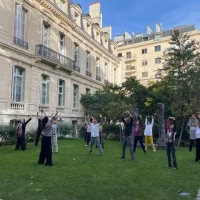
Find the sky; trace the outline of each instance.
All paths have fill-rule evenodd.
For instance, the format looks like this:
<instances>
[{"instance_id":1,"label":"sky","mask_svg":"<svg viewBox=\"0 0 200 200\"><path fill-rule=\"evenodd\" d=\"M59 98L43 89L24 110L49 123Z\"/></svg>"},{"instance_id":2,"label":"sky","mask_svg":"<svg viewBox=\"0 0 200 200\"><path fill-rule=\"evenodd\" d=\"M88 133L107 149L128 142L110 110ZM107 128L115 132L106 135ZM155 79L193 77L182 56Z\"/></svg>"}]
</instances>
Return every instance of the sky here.
<instances>
[{"instance_id":1,"label":"sky","mask_svg":"<svg viewBox=\"0 0 200 200\"><path fill-rule=\"evenodd\" d=\"M127 32L136 34L141 33L145 34L147 25L151 25L150 26L155 33L155 24L160 23L165 31L177 26L188 24L194 24L197 29L200 29L200 0L100 0L101 6L101 11L103 15L103 26L112 26L112 31L113 37L119 34L123 34L126 30ZM73 2L81 5L83 12L87 14L89 11L89 5L97 1L98 0L73 0Z\"/></svg>"}]
</instances>

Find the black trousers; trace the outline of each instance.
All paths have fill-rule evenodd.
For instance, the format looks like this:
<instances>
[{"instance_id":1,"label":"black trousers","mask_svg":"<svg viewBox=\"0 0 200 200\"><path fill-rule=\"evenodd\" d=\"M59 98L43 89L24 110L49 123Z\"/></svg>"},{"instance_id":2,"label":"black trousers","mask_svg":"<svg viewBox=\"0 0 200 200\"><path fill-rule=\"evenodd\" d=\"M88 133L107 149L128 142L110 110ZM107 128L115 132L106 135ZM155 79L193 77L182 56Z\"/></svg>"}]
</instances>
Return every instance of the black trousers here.
<instances>
[{"instance_id":1,"label":"black trousers","mask_svg":"<svg viewBox=\"0 0 200 200\"><path fill-rule=\"evenodd\" d=\"M36 147L38 144L41 133L41 130L38 130L37 133L35 144Z\"/></svg>"},{"instance_id":2,"label":"black trousers","mask_svg":"<svg viewBox=\"0 0 200 200\"><path fill-rule=\"evenodd\" d=\"M194 139L190 139L189 151L191 152L192 150L193 145L195 140Z\"/></svg>"},{"instance_id":3,"label":"black trousers","mask_svg":"<svg viewBox=\"0 0 200 200\"><path fill-rule=\"evenodd\" d=\"M16 145L15 150L19 150L20 146L21 148L21 150L25 151L26 149L25 137L23 134L21 137L17 137Z\"/></svg>"},{"instance_id":4,"label":"black trousers","mask_svg":"<svg viewBox=\"0 0 200 200\"><path fill-rule=\"evenodd\" d=\"M85 132L84 135L84 141L86 144L87 140L87 132Z\"/></svg>"},{"instance_id":5,"label":"black trousers","mask_svg":"<svg viewBox=\"0 0 200 200\"><path fill-rule=\"evenodd\" d=\"M87 144L88 146L91 140L91 132L87 132Z\"/></svg>"},{"instance_id":6,"label":"black trousers","mask_svg":"<svg viewBox=\"0 0 200 200\"><path fill-rule=\"evenodd\" d=\"M50 166L54 165L52 163L52 152L51 137L43 136L42 137L41 148L41 152L40 152L38 164L44 164L45 160L46 160L46 161L45 165Z\"/></svg>"},{"instance_id":7,"label":"black trousers","mask_svg":"<svg viewBox=\"0 0 200 200\"><path fill-rule=\"evenodd\" d=\"M196 141L196 156L195 161L199 161L200 159L200 138L197 138Z\"/></svg>"},{"instance_id":8,"label":"black trousers","mask_svg":"<svg viewBox=\"0 0 200 200\"><path fill-rule=\"evenodd\" d=\"M132 136L129 136L125 137L124 135L123 140L123 146L122 153L122 157L125 158L125 155L127 144L128 146L129 147L132 160L134 159L134 155L133 144L133 140Z\"/></svg>"},{"instance_id":9,"label":"black trousers","mask_svg":"<svg viewBox=\"0 0 200 200\"><path fill-rule=\"evenodd\" d=\"M167 142L166 147L167 145L167 150L168 164L170 166L172 166L171 159L171 157L172 155L173 163L174 168L177 168L177 164L175 152L175 145L172 141L172 143Z\"/></svg>"},{"instance_id":10,"label":"black trousers","mask_svg":"<svg viewBox=\"0 0 200 200\"><path fill-rule=\"evenodd\" d=\"M134 136L134 153L136 150L138 140L144 152L146 152L145 149L143 142L143 136Z\"/></svg>"}]
</instances>

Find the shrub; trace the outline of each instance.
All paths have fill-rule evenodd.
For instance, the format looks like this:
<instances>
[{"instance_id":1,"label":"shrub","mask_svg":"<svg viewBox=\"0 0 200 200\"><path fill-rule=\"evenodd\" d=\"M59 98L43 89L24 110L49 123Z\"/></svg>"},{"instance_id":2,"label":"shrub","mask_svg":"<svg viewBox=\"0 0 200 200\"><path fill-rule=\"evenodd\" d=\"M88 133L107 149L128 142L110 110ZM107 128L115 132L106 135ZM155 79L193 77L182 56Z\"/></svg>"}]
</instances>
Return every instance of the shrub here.
<instances>
[{"instance_id":1,"label":"shrub","mask_svg":"<svg viewBox=\"0 0 200 200\"><path fill-rule=\"evenodd\" d=\"M8 144L14 144L16 139L16 126L12 125L0 124L0 134L1 142Z\"/></svg>"},{"instance_id":2,"label":"shrub","mask_svg":"<svg viewBox=\"0 0 200 200\"><path fill-rule=\"evenodd\" d=\"M30 129L26 131L26 142L31 142L35 141L37 134L37 129L31 128Z\"/></svg>"},{"instance_id":3,"label":"shrub","mask_svg":"<svg viewBox=\"0 0 200 200\"><path fill-rule=\"evenodd\" d=\"M71 137L75 137L75 126L72 124L64 122L60 123L59 122L57 133L58 131L58 135L62 137L70 136Z\"/></svg>"}]
</instances>

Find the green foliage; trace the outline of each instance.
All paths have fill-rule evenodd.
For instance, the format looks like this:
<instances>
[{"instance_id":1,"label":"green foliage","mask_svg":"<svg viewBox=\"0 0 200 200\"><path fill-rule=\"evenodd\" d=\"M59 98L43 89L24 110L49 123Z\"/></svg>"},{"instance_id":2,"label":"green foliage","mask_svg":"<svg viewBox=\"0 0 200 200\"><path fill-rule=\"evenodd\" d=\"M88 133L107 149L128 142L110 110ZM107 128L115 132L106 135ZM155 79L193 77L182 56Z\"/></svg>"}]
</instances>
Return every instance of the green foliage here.
<instances>
[{"instance_id":1,"label":"green foliage","mask_svg":"<svg viewBox=\"0 0 200 200\"><path fill-rule=\"evenodd\" d=\"M63 137L68 136L75 137L75 126L72 124L64 122L60 123L59 123L57 131L59 136Z\"/></svg>"},{"instance_id":2,"label":"green foliage","mask_svg":"<svg viewBox=\"0 0 200 200\"><path fill-rule=\"evenodd\" d=\"M12 125L0 124L0 134L1 142L8 144L13 144L15 143L16 135L16 126Z\"/></svg>"}]
</instances>

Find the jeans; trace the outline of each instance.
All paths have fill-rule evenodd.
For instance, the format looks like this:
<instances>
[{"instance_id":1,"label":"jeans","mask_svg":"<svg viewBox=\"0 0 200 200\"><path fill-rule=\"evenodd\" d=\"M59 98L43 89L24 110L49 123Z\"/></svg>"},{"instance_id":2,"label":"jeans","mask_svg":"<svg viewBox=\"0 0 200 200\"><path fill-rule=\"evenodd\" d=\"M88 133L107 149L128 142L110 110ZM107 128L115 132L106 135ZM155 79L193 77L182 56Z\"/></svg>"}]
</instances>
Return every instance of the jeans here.
<instances>
[{"instance_id":1,"label":"jeans","mask_svg":"<svg viewBox=\"0 0 200 200\"><path fill-rule=\"evenodd\" d=\"M167 142L167 146L166 144L167 148L167 150L168 164L170 166L172 166L171 161L171 157L172 155L173 163L174 168L177 168L177 164L175 152L175 144L173 142L169 143L171 142Z\"/></svg>"},{"instance_id":2,"label":"jeans","mask_svg":"<svg viewBox=\"0 0 200 200\"><path fill-rule=\"evenodd\" d=\"M131 158L133 160L134 160L134 156L133 145L133 137L131 136L124 136L123 139L123 146L122 153L122 157L125 158L125 155L127 144L130 150Z\"/></svg>"},{"instance_id":3,"label":"jeans","mask_svg":"<svg viewBox=\"0 0 200 200\"><path fill-rule=\"evenodd\" d=\"M100 155L103 155L103 151L101 146L100 143L99 137L91 137L91 142L89 154L93 153L92 152L92 151L94 144L96 144L99 150Z\"/></svg>"}]
</instances>

